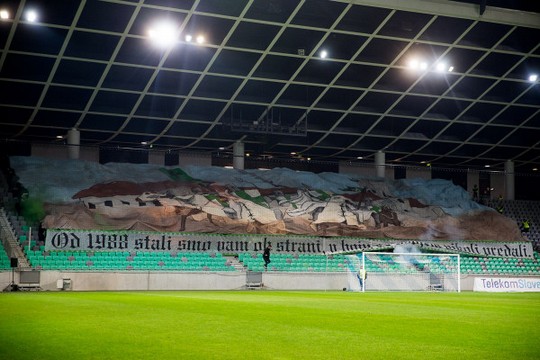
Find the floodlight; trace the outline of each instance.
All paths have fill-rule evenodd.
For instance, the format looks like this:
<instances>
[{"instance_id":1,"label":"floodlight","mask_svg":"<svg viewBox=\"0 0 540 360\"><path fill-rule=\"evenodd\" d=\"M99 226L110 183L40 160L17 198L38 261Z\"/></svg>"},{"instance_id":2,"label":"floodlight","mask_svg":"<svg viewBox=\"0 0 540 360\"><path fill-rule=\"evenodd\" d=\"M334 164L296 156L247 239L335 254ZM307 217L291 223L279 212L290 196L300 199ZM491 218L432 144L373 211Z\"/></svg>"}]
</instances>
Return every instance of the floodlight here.
<instances>
[{"instance_id":1,"label":"floodlight","mask_svg":"<svg viewBox=\"0 0 540 360\"><path fill-rule=\"evenodd\" d=\"M421 62L420 64L420 68L421 70L425 70L429 67L428 66L427 62Z\"/></svg>"},{"instance_id":2,"label":"floodlight","mask_svg":"<svg viewBox=\"0 0 540 360\"><path fill-rule=\"evenodd\" d=\"M536 74L531 74L528 78L528 79L530 82L534 82L538 80L538 75Z\"/></svg>"},{"instance_id":3,"label":"floodlight","mask_svg":"<svg viewBox=\"0 0 540 360\"><path fill-rule=\"evenodd\" d=\"M451 66L448 68L448 72L453 72L454 68L455 67Z\"/></svg>"},{"instance_id":4,"label":"floodlight","mask_svg":"<svg viewBox=\"0 0 540 360\"><path fill-rule=\"evenodd\" d=\"M439 72L444 72L446 69L446 64L442 63L438 63L436 67L436 70Z\"/></svg>"},{"instance_id":5,"label":"floodlight","mask_svg":"<svg viewBox=\"0 0 540 360\"><path fill-rule=\"evenodd\" d=\"M191 42L192 40L192 35L189 34L185 36L185 41L187 42Z\"/></svg>"},{"instance_id":6,"label":"floodlight","mask_svg":"<svg viewBox=\"0 0 540 360\"><path fill-rule=\"evenodd\" d=\"M203 44L205 41L205 37L202 35L198 35L196 38L196 42L199 44Z\"/></svg>"},{"instance_id":7,"label":"floodlight","mask_svg":"<svg viewBox=\"0 0 540 360\"><path fill-rule=\"evenodd\" d=\"M26 13L25 17L27 21L32 22L33 22L37 21L38 17L38 15L36 11L34 10L28 10Z\"/></svg>"},{"instance_id":8,"label":"floodlight","mask_svg":"<svg viewBox=\"0 0 540 360\"><path fill-rule=\"evenodd\" d=\"M409 64L408 64L411 69L416 70L420 67L418 60L414 59L413 59L409 61Z\"/></svg>"},{"instance_id":9,"label":"floodlight","mask_svg":"<svg viewBox=\"0 0 540 360\"><path fill-rule=\"evenodd\" d=\"M9 12L7 10L3 9L1 10L0 11L0 19L5 20L9 19Z\"/></svg>"},{"instance_id":10,"label":"floodlight","mask_svg":"<svg viewBox=\"0 0 540 360\"><path fill-rule=\"evenodd\" d=\"M163 22L152 28L148 30L148 34L151 39L158 45L164 47L169 46L175 43L176 39L176 27L170 23Z\"/></svg>"},{"instance_id":11,"label":"floodlight","mask_svg":"<svg viewBox=\"0 0 540 360\"><path fill-rule=\"evenodd\" d=\"M322 50L320 54L320 57L323 59L327 58L328 54L326 50Z\"/></svg>"}]
</instances>

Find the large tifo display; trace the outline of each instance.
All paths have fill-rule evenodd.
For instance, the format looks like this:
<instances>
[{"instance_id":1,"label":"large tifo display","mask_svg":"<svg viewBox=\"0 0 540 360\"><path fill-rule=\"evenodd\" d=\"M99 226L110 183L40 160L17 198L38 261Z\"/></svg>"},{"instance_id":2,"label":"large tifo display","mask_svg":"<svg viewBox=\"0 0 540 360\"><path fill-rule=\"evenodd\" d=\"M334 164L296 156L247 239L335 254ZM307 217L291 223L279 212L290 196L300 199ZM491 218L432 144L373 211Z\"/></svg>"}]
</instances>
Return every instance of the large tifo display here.
<instances>
[{"instance_id":1,"label":"large tifo display","mask_svg":"<svg viewBox=\"0 0 540 360\"><path fill-rule=\"evenodd\" d=\"M275 253L300 253L315 254L338 253L350 253L390 249L402 244L410 244L422 249L440 252L446 252L485 256L499 256L523 258L533 258L533 250L530 242L475 242L412 240L380 239L382 240L336 237L332 238L320 237L244 235L190 234L176 233L132 232L66 230L47 230L45 250L78 251L165 251L169 252L214 251L229 253L254 252L262 252L268 243L272 243Z\"/></svg>"},{"instance_id":2,"label":"large tifo display","mask_svg":"<svg viewBox=\"0 0 540 360\"><path fill-rule=\"evenodd\" d=\"M41 209L40 215L45 215L41 224L47 229L61 229L68 232L72 229L91 229L116 232L139 231L163 233L229 234L243 240L244 234L290 237L301 236L311 239L334 237L349 237L353 239L392 239L396 242L414 239L423 242L451 241L441 246L452 246L451 242L464 240L471 242L471 252L479 255L526 256L523 248L512 243L524 241L516 221L476 202L467 191L447 180L403 179L396 180L367 177L351 174L301 172L283 168L274 168L269 171L229 169L211 166L166 167L148 164L100 164L82 161L55 160L32 157L11 157L10 162L22 184L28 191L28 204L34 204L30 209ZM498 245L473 245L491 241L502 242ZM143 238L140 243L139 248L146 246Z\"/></svg>"}]
</instances>

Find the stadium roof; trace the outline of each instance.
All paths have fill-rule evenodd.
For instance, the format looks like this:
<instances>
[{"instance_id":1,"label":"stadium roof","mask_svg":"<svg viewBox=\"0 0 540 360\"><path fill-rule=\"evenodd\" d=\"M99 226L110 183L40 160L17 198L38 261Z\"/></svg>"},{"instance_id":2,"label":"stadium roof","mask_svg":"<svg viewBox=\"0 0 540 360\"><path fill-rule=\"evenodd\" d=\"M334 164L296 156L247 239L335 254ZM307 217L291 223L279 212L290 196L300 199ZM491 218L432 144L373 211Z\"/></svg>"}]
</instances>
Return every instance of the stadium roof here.
<instances>
[{"instance_id":1,"label":"stadium roof","mask_svg":"<svg viewBox=\"0 0 540 360\"><path fill-rule=\"evenodd\" d=\"M352 1L306 0L131 0L115 1L77 0L65 1L0 1L0 135L3 139L45 143L63 142L68 129L79 129L82 145L205 151L231 150L234 143L240 139L251 156L302 157L317 160L341 160L372 159L375 151L385 151L387 163L417 164L423 161L450 167L501 167L505 160L514 160L516 168L525 172L540 166L540 15L534 1L356 0Z\"/></svg>"}]
</instances>

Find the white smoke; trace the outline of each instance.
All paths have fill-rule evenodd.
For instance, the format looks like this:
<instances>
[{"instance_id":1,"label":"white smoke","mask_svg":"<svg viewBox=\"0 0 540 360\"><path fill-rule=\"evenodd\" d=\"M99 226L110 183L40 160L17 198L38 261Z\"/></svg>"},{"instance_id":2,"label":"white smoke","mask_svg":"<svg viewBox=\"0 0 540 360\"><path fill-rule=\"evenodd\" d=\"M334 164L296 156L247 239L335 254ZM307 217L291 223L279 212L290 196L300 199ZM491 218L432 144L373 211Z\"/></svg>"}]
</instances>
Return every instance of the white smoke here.
<instances>
[{"instance_id":1,"label":"white smoke","mask_svg":"<svg viewBox=\"0 0 540 360\"><path fill-rule=\"evenodd\" d=\"M416 256L412 255L406 255L409 254L416 254L421 253L420 249L416 245L406 243L395 245L393 252L401 255L397 256L396 262L399 263L402 268L409 268L412 266L416 267L419 262Z\"/></svg>"}]
</instances>

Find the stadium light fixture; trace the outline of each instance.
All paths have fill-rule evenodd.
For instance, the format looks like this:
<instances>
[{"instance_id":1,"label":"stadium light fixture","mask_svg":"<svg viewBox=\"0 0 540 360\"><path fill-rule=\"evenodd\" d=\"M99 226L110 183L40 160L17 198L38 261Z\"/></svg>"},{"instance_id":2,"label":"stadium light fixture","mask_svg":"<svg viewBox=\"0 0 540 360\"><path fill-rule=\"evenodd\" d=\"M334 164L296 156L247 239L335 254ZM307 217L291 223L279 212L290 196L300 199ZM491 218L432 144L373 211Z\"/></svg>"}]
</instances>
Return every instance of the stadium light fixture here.
<instances>
[{"instance_id":1,"label":"stadium light fixture","mask_svg":"<svg viewBox=\"0 0 540 360\"><path fill-rule=\"evenodd\" d=\"M410 69L414 70L418 70L420 68L420 64L418 60L417 59L413 59L409 61L408 65Z\"/></svg>"},{"instance_id":2,"label":"stadium light fixture","mask_svg":"<svg viewBox=\"0 0 540 360\"><path fill-rule=\"evenodd\" d=\"M0 19L4 20L8 20L10 17L9 11L5 9L1 9L3 10L0 10Z\"/></svg>"},{"instance_id":3,"label":"stadium light fixture","mask_svg":"<svg viewBox=\"0 0 540 360\"><path fill-rule=\"evenodd\" d=\"M531 82L536 82L538 79L538 75L536 74L531 74L530 76L529 74L528 80Z\"/></svg>"},{"instance_id":4,"label":"stadium light fixture","mask_svg":"<svg viewBox=\"0 0 540 360\"><path fill-rule=\"evenodd\" d=\"M428 69L429 65L426 61L421 59L413 58L408 63L408 67L412 70L417 71L419 70L424 71Z\"/></svg>"},{"instance_id":5,"label":"stadium light fixture","mask_svg":"<svg viewBox=\"0 0 540 360\"><path fill-rule=\"evenodd\" d=\"M320 58L322 59L326 59L328 56L328 52L326 50L322 50L320 53Z\"/></svg>"},{"instance_id":6,"label":"stadium light fixture","mask_svg":"<svg viewBox=\"0 0 540 360\"><path fill-rule=\"evenodd\" d=\"M154 27L150 28L148 32L149 37L160 47L167 47L173 45L176 41L176 27L174 24L166 22L161 22Z\"/></svg>"},{"instance_id":7,"label":"stadium light fixture","mask_svg":"<svg viewBox=\"0 0 540 360\"><path fill-rule=\"evenodd\" d=\"M444 63L438 63L436 66L436 70L439 72L443 72L446 71L446 64Z\"/></svg>"},{"instance_id":8,"label":"stadium light fixture","mask_svg":"<svg viewBox=\"0 0 540 360\"><path fill-rule=\"evenodd\" d=\"M186 35L185 36L185 41L187 42L191 42L193 38L192 35L188 34Z\"/></svg>"},{"instance_id":9,"label":"stadium light fixture","mask_svg":"<svg viewBox=\"0 0 540 360\"><path fill-rule=\"evenodd\" d=\"M27 21L32 22L32 23L37 21L38 19L38 15L37 11L30 9L32 10L28 10L25 14L25 17Z\"/></svg>"},{"instance_id":10,"label":"stadium light fixture","mask_svg":"<svg viewBox=\"0 0 540 360\"><path fill-rule=\"evenodd\" d=\"M454 69L454 67L447 64L443 62L439 63L435 66L436 71L442 73L448 72L452 72Z\"/></svg>"},{"instance_id":11,"label":"stadium light fixture","mask_svg":"<svg viewBox=\"0 0 540 360\"><path fill-rule=\"evenodd\" d=\"M201 44L205 43L206 40L204 36L202 35L198 35L196 38L196 40L197 44Z\"/></svg>"}]
</instances>

